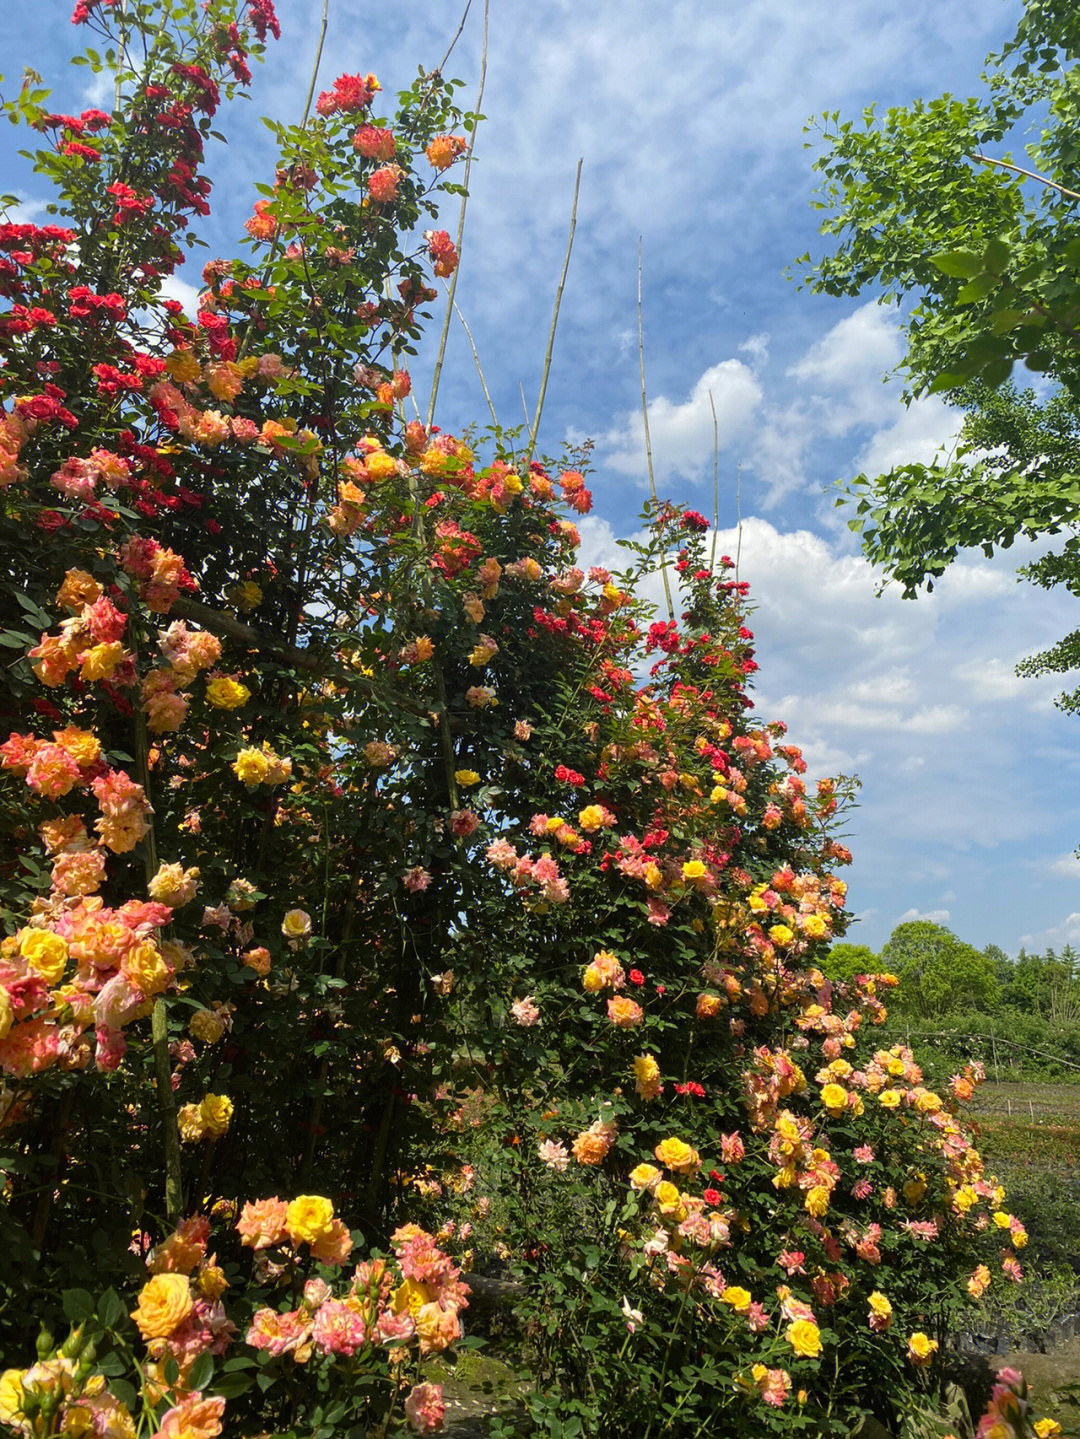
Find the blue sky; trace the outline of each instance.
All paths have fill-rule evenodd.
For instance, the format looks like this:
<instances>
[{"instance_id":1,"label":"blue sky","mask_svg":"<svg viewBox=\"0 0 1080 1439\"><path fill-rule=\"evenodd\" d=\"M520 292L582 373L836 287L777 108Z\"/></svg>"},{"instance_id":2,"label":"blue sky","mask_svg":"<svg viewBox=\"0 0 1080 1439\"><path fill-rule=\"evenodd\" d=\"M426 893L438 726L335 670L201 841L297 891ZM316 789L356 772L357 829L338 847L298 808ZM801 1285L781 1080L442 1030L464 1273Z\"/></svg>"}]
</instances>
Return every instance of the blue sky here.
<instances>
[{"instance_id":1,"label":"blue sky","mask_svg":"<svg viewBox=\"0 0 1080 1439\"><path fill-rule=\"evenodd\" d=\"M1014 663L1074 627L1073 601L1016 584L1017 554L956 564L928 599L875 598L877 578L860 556L828 489L836 479L931 455L954 435L957 417L935 398L904 409L897 384L881 382L901 354L893 311L801 293L782 273L798 254L818 247L803 126L810 115L974 89L984 56L1010 34L1021 7L1010 0L836 0L827 8L780 0L592 1L491 0L488 76L458 292L502 424L521 419L520 386L535 401L579 156L584 159L577 233L541 433L541 449L590 436L595 441L594 512L581 527L589 561L616 559L615 537L633 532L645 490L634 301L640 235L651 428L660 491L709 513L712 503L711 389L720 419L721 549L735 552L736 478L741 469L742 575L753 584L762 717L785 719L815 773L859 773L864 786L850 823L852 938L879 947L899 920L928 915L980 946L1080 943L1080 727L1053 709L1054 683L1015 679ZM284 37L256 73L252 99L224 115L228 143L211 156L215 215L203 232L214 253L229 253L255 198L253 185L272 176L273 149L258 116L300 117L322 0L277 0ZM333 0L321 79L372 68L390 90L441 58L462 7L420 0L406 6ZM72 0L2 6L0 38L8 89L32 63L68 110L99 99L65 62L80 34L67 24ZM466 339L455 322L436 418L448 430L488 418ZM483 0L475 0L447 71L476 85ZM13 154L25 137L3 130L3 184L32 205L45 194ZM431 350L412 366L416 390L426 395Z\"/></svg>"}]
</instances>

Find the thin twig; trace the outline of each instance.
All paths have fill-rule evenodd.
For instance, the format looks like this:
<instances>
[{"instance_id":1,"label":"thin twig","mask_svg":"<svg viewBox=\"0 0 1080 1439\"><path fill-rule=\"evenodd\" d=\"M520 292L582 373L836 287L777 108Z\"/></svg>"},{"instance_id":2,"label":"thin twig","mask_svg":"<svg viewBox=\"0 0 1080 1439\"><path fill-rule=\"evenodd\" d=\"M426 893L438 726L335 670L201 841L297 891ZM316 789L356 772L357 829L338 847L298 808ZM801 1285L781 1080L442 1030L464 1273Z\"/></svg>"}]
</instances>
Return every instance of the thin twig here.
<instances>
[{"instance_id":1,"label":"thin twig","mask_svg":"<svg viewBox=\"0 0 1080 1439\"><path fill-rule=\"evenodd\" d=\"M711 387L708 393L713 424L714 494L714 516L710 563L710 575L714 574L715 566L717 536L719 517L719 456L718 423L713 393Z\"/></svg>"},{"instance_id":2,"label":"thin twig","mask_svg":"<svg viewBox=\"0 0 1080 1439\"><path fill-rule=\"evenodd\" d=\"M658 499L655 478L648 413L645 370L642 305L642 243L639 236L637 276L637 310L639 341L639 358L642 410L647 467L650 493L654 508L658 508ZM662 562L661 570L669 618L674 623L674 609L666 562Z\"/></svg>"},{"instance_id":3,"label":"thin twig","mask_svg":"<svg viewBox=\"0 0 1080 1439\"><path fill-rule=\"evenodd\" d=\"M556 294L539 394L535 413L530 430L526 461L530 460L534 450L542 412L551 365L558 318L569 266L576 225L577 210L583 157L578 160L566 251L560 279Z\"/></svg>"},{"instance_id":4,"label":"thin twig","mask_svg":"<svg viewBox=\"0 0 1080 1439\"><path fill-rule=\"evenodd\" d=\"M735 569L735 578L737 583L739 579L739 567L741 555L742 536L743 530L741 510L741 459L737 467L736 490L737 542Z\"/></svg>"},{"instance_id":5,"label":"thin twig","mask_svg":"<svg viewBox=\"0 0 1080 1439\"><path fill-rule=\"evenodd\" d=\"M450 42L436 73L441 74L445 67L455 46L463 31L471 5L471 0L467 0L462 16L456 31Z\"/></svg>"},{"instance_id":6,"label":"thin twig","mask_svg":"<svg viewBox=\"0 0 1080 1439\"><path fill-rule=\"evenodd\" d=\"M454 311L457 315L465 331L471 346L475 364L485 399L492 417L493 425L498 429L498 421L481 366L476 346L471 332L459 308L455 302L451 301Z\"/></svg>"},{"instance_id":7,"label":"thin twig","mask_svg":"<svg viewBox=\"0 0 1080 1439\"><path fill-rule=\"evenodd\" d=\"M525 416L525 422L527 426L530 424L530 417L527 402L525 396L522 382L519 379L519 391Z\"/></svg>"},{"instance_id":8,"label":"thin twig","mask_svg":"<svg viewBox=\"0 0 1080 1439\"><path fill-rule=\"evenodd\" d=\"M317 77L320 66L328 23L329 0L323 0L321 23L314 64L312 71L300 128L305 129L314 95Z\"/></svg>"},{"instance_id":9,"label":"thin twig","mask_svg":"<svg viewBox=\"0 0 1080 1439\"><path fill-rule=\"evenodd\" d=\"M1007 169L1055 190L1067 197L1076 200L1080 200L1080 193L1067 188L1048 178L1026 169L1008 161L987 156L980 153L976 153L969 157L974 161Z\"/></svg>"},{"instance_id":10,"label":"thin twig","mask_svg":"<svg viewBox=\"0 0 1080 1439\"><path fill-rule=\"evenodd\" d=\"M461 197L456 238L456 250L459 262L452 275L448 294L448 298L433 375L427 418L427 427L429 432L433 423L436 401L445 355L453 307L459 275L471 168L479 121L475 117L466 152L462 181L464 192ZM486 82L488 43L489 0L485 0L482 37L481 69L474 116L479 117Z\"/></svg>"}]
</instances>

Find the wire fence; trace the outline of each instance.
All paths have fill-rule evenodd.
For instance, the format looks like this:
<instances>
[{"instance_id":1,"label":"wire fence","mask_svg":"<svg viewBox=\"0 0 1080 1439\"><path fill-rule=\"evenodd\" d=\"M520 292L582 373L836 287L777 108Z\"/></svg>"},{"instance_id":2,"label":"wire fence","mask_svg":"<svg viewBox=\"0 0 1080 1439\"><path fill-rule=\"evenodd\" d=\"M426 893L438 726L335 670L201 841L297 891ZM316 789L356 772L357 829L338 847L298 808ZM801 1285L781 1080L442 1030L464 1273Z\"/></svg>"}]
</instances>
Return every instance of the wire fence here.
<instances>
[{"instance_id":1,"label":"wire fence","mask_svg":"<svg viewBox=\"0 0 1080 1439\"><path fill-rule=\"evenodd\" d=\"M956 1030L934 1031L908 1029L904 1032L909 1048L914 1044L945 1040L950 1048L963 1051L965 1057L970 1058L972 1050L978 1041L983 1054L989 1057L996 1081L1000 1082L1002 1064L998 1046L1005 1050L1006 1068L1013 1069L1012 1057L1016 1055L1032 1055L1080 1075L1080 1062L1068 1059L1058 1053L989 1033Z\"/></svg>"}]
</instances>

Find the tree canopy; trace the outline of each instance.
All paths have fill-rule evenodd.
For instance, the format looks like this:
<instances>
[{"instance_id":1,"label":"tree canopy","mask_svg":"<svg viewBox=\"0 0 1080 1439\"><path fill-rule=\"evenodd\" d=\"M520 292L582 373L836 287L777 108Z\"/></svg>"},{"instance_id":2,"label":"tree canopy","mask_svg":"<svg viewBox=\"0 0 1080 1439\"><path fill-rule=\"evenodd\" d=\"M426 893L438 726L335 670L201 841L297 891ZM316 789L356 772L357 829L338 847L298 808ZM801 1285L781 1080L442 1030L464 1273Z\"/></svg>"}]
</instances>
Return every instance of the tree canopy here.
<instances>
[{"instance_id":1,"label":"tree canopy","mask_svg":"<svg viewBox=\"0 0 1080 1439\"><path fill-rule=\"evenodd\" d=\"M1055 0L1030 0L1013 38L988 60L980 95L962 100L950 94L886 110L866 109L859 123L828 112L817 125L824 146L816 159L823 235L837 242L830 254L802 257L808 286L817 293L854 297L873 290L900 309L906 352L900 367L908 399L941 392L966 415L954 454L932 464L906 463L883 475L855 477L838 503L854 503L850 526L860 533L865 554L911 597L932 585L962 550L980 547L987 556L1020 540L1068 535L1060 549L1025 566L1021 575L1040 586L1080 591L1080 489L1076 405L1080 390L1080 191L1076 190L1080 105L1075 64L1080 51L1080 28L1073 8ZM1067 673L1080 666L1080 629L1022 664L1024 674ZM1009 382L1019 364L1039 378L1036 391ZM1039 136L1019 161L1008 146L1034 128ZM1058 701L1071 712L1080 708L1080 690Z\"/></svg>"},{"instance_id":2,"label":"tree canopy","mask_svg":"<svg viewBox=\"0 0 1080 1439\"><path fill-rule=\"evenodd\" d=\"M901 978L902 1007L925 1019L964 1009L993 1010L1000 1001L1000 991L991 958L960 939L949 930L928 920L915 920L898 925L881 951L880 966Z\"/></svg>"}]
</instances>

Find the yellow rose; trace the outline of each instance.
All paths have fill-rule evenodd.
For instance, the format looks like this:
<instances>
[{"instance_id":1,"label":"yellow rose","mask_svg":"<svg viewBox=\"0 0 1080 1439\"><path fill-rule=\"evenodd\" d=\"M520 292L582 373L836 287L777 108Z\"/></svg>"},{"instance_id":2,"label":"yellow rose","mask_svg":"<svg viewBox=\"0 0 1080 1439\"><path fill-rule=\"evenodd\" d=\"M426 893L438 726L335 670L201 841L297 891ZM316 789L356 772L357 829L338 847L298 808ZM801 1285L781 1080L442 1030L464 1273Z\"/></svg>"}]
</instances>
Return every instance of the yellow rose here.
<instances>
[{"instance_id":1,"label":"yellow rose","mask_svg":"<svg viewBox=\"0 0 1080 1439\"><path fill-rule=\"evenodd\" d=\"M783 947L785 947L791 943L794 937L793 931L785 924L775 924L769 930L769 937L773 944Z\"/></svg>"},{"instance_id":2,"label":"yellow rose","mask_svg":"<svg viewBox=\"0 0 1080 1439\"><path fill-rule=\"evenodd\" d=\"M925 1333L917 1332L909 1336L907 1348L908 1356L912 1363L918 1366L922 1366L928 1363L938 1348L938 1342L929 1338Z\"/></svg>"},{"instance_id":3,"label":"yellow rose","mask_svg":"<svg viewBox=\"0 0 1080 1439\"><path fill-rule=\"evenodd\" d=\"M329 1235L334 1214L332 1200L319 1196L299 1196L288 1204L286 1215L286 1229L294 1245L303 1242L313 1244Z\"/></svg>"},{"instance_id":4,"label":"yellow rose","mask_svg":"<svg viewBox=\"0 0 1080 1439\"><path fill-rule=\"evenodd\" d=\"M178 384L198 380L201 375L201 367L195 355L188 349L179 349L173 351L165 361L166 369L172 380Z\"/></svg>"},{"instance_id":5,"label":"yellow rose","mask_svg":"<svg viewBox=\"0 0 1080 1439\"><path fill-rule=\"evenodd\" d=\"M802 922L802 930L809 938L818 939L825 937L828 931L826 922L822 915L815 913L805 917Z\"/></svg>"},{"instance_id":6,"label":"yellow rose","mask_svg":"<svg viewBox=\"0 0 1080 1439\"><path fill-rule=\"evenodd\" d=\"M663 1181L655 1187L654 1195L659 1211L663 1217L679 1222L686 1218L688 1211L678 1187L669 1181Z\"/></svg>"},{"instance_id":7,"label":"yellow rose","mask_svg":"<svg viewBox=\"0 0 1080 1439\"><path fill-rule=\"evenodd\" d=\"M692 881L705 877L707 870L705 864L700 860L691 860L683 863L682 868L682 872L683 878Z\"/></svg>"},{"instance_id":8,"label":"yellow rose","mask_svg":"<svg viewBox=\"0 0 1080 1439\"><path fill-rule=\"evenodd\" d=\"M48 930L28 928L22 931L20 939L20 953L26 959L29 969L41 976L50 985L57 983L63 974L68 956L68 945L62 937Z\"/></svg>"},{"instance_id":9,"label":"yellow rose","mask_svg":"<svg viewBox=\"0 0 1080 1439\"><path fill-rule=\"evenodd\" d=\"M370 479L374 484L397 473L397 461L385 451L379 450L368 455L364 463Z\"/></svg>"},{"instance_id":10,"label":"yellow rose","mask_svg":"<svg viewBox=\"0 0 1080 1439\"><path fill-rule=\"evenodd\" d=\"M899 1090L893 1089L883 1089L878 1096L878 1100L881 1105L887 1109L895 1109L900 1105L902 1096Z\"/></svg>"},{"instance_id":11,"label":"yellow rose","mask_svg":"<svg viewBox=\"0 0 1080 1439\"><path fill-rule=\"evenodd\" d=\"M391 1309L394 1314L409 1313L414 1319L423 1306L434 1301L436 1292L432 1287L412 1279L406 1279L391 1295Z\"/></svg>"},{"instance_id":12,"label":"yellow rose","mask_svg":"<svg viewBox=\"0 0 1080 1439\"><path fill-rule=\"evenodd\" d=\"M204 1133L199 1106L189 1103L181 1107L177 1115L177 1124L181 1140L187 1143L196 1143L204 1137Z\"/></svg>"},{"instance_id":13,"label":"yellow rose","mask_svg":"<svg viewBox=\"0 0 1080 1439\"><path fill-rule=\"evenodd\" d=\"M9 992L4 986L0 985L0 1039L5 1038L10 1030L14 1019L13 1006Z\"/></svg>"},{"instance_id":14,"label":"yellow rose","mask_svg":"<svg viewBox=\"0 0 1080 1439\"><path fill-rule=\"evenodd\" d=\"M924 1176L920 1175L907 1180L902 1187L902 1192L907 1203L911 1206L916 1206L921 1200L926 1192L927 1184Z\"/></svg>"},{"instance_id":15,"label":"yellow rose","mask_svg":"<svg viewBox=\"0 0 1080 1439\"><path fill-rule=\"evenodd\" d=\"M144 940L134 947L127 955L124 965L127 976L146 998L162 992L166 988L169 977L169 970L156 946L149 940Z\"/></svg>"},{"instance_id":16,"label":"yellow rose","mask_svg":"<svg viewBox=\"0 0 1080 1439\"><path fill-rule=\"evenodd\" d=\"M808 1190L804 1203L805 1208L813 1217L820 1218L828 1211L830 1201L830 1192L828 1188L822 1185L815 1185Z\"/></svg>"},{"instance_id":17,"label":"yellow rose","mask_svg":"<svg viewBox=\"0 0 1080 1439\"><path fill-rule=\"evenodd\" d=\"M281 927L282 934L288 939L293 940L304 938L311 933L311 918L304 910L296 909L287 912L283 919Z\"/></svg>"},{"instance_id":18,"label":"yellow rose","mask_svg":"<svg viewBox=\"0 0 1080 1439\"><path fill-rule=\"evenodd\" d=\"M270 768L270 760L261 750L248 746L240 751L232 766L233 771L242 782L249 787L253 787L263 782Z\"/></svg>"},{"instance_id":19,"label":"yellow rose","mask_svg":"<svg viewBox=\"0 0 1080 1439\"><path fill-rule=\"evenodd\" d=\"M128 656L119 640L96 645L83 652L80 658L80 677L85 681L90 681L109 678L118 666Z\"/></svg>"},{"instance_id":20,"label":"yellow rose","mask_svg":"<svg viewBox=\"0 0 1080 1439\"><path fill-rule=\"evenodd\" d=\"M578 818L581 828L587 832L592 832L600 828L605 823L605 812L602 806L596 805L589 805L580 810Z\"/></svg>"},{"instance_id":21,"label":"yellow rose","mask_svg":"<svg viewBox=\"0 0 1080 1439\"><path fill-rule=\"evenodd\" d=\"M653 1165L646 1163L641 1163L632 1170L629 1176L630 1186L636 1191L653 1188L661 1177L661 1171Z\"/></svg>"},{"instance_id":22,"label":"yellow rose","mask_svg":"<svg viewBox=\"0 0 1080 1439\"><path fill-rule=\"evenodd\" d=\"M952 1201L954 1209L961 1214L966 1214L977 1202L977 1193L971 1185L962 1185L954 1193Z\"/></svg>"},{"instance_id":23,"label":"yellow rose","mask_svg":"<svg viewBox=\"0 0 1080 1439\"><path fill-rule=\"evenodd\" d=\"M458 785L462 787L470 787L480 782L480 775L475 771L470 769L459 769L455 771L455 779Z\"/></svg>"},{"instance_id":24,"label":"yellow rose","mask_svg":"<svg viewBox=\"0 0 1080 1439\"><path fill-rule=\"evenodd\" d=\"M727 1286L720 1295L721 1301L729 1305L738 1313L745 1313L749 1308L752 1298L750 1292L738 1286Z\"/></svg>"},{"instance_id":25,"label":"yellow rose","mask_svg":"<svg viewBox=\"0 0 1080 1439\"><path fill-rule=\"evenodd\" d=\"M874 1291L869 1295L868 1303L871 1314L877 1322L876 1327L880 1329L887 1328L891 1321L893 1312L892 1305L885 1295L878 1291Z\"/></svg>"},{"instance_id":26,"label":"yellow rose","mask_svg":"<svg viewBox=\"0 0 1080 1439\"><path fill-rule=\"evenodd\" d=\"M1056 1421L1048 1417L1036 1421L1033 1427L1038 1439L1050 1439L1063 1433L1061 1425Z\"/></svg>"},{"instance_id":27,"label":"yellow rose","mask_svg":"<svg viewBox=\"0 0 1080 1439\"><path fill-rule=\"evenodd\" d=\"M184 1321L194 1308L188 1276L175 1273L165 1273L153 1276L140 1292L137 1308L130 1314L144 1340L169 1338Z\"/></svg>"},{"instance_id":28,"label":"yellow rose","mask_svg":"<svg viewBox=\"0 0 1080 1439\"><path fill-rule=\"evenodd\" d=\"M199 1113L204 1132L209 1138L216 1139L227 1133L234 1107L231 1100L226 1096L207 1093L199 1104Z\"/></svg>"},{"instance_id":29,"label":"yellow rose","mask_svg":"<svg viewBox=\"0 0 1080 1439\"><path fill-rule=\"evenodd\" d=\"M225 1028L224 1021L218 1012L208 1009L200 1009L193 1013L188 1025L189 1031L193 1037L206 1044L214 1044L221 1038Z\"/></svg>"},{"instance_id":30,"label":"yellow rose","mask_svg":"<svg viewBox=\"0 0 1080 1439\"><path fill-rule=\"evenodd\" d=\"M251 692L246 685L226 677L219 677L210 681L206 687L206 697L209 704L213 707L225 710L231 710L243 706L250 697Z\"/></svg>"},{"instance_id":31,"label":"yellow rose","mask_svg":"<svg viewBox=\"0 0 1080 1439\"><path fill-rule=\"evenodd\" d=\"M802 1357L817 1358L821 1352L820 1329L812 1320L800 1319L792 1322L785 1331L785 1338L796 1354Z\"/></svg>"},{"instance_id":32,"label":"yellow rose","mask_svg":"<svg viewBox=\"0 0 1080 1439\"><path fill-rule=\"evenodd\" d=\"M841 1085L834 1083L828 1083L823 1088L821 1094L822 1102L831 1115L839 1115L847 1107L847 1092Z\"/></svg>"},{"instance_id":33,"label":"yellow rose","mask_svg":"<svg viewBox=\"0 0 1080 1439\"><path fill-rule=\"evenodd\" d=\"M185 869L181 863L162 863L148 885L148 892L152 899L159 901L173 908L179 908L190 902L197 892L200 870L196 867Z\"/></svg>"},{"instance_id":34,"label":"yellow rose","mask_svg":"<svg viewBox=\"0 0 1080 1439\"><path fill-rule=\"evenodd\" d=\"M97 737L90 732L72 726L57 732L54 736L57 742L75 761L82 768L87 768L95 764L101 755L101 745Z\"/></svg>"},{"instance_id":35,"label":"yellow rose","mask_svg":"<svg viewBox=\"0 0 1080 1439\"><path fill-rule=\"evenodd\" d=\"M196 1281L200 1296L213 1303L220 1298L228 1284L224 1271L218 1265L208 1265L201 1270Z\"/></svg>"},{"instance_id":36,"label":"yellow rose","mask_svg":"<svg viewBox=\"0 0 1080 1439\"><path fill-rule=\"evenodd\" d=\"M661 1164L674 1172L688 1174L696 1170L701 1163L699 1154L692 1146L677 1138L672 1137L664 1140L657 1144L654 1150L654 1155Z\"/></svg>"},{"instance_id":37,"label":"yellow rose","mask_svg":"<svg viewBox=\"0 0 1080 1439\"><path fill-rule=\"evenodd\" d=\"M28 1371L13 1368L0 1373L0 1422L14 1425L15 1420L21 1415L21 1407L25 1392L22 1381Z\"/></svg>"}]
</instances>

